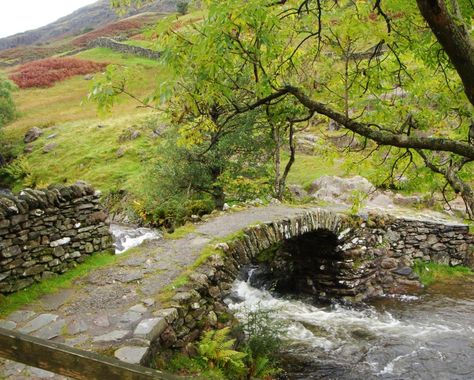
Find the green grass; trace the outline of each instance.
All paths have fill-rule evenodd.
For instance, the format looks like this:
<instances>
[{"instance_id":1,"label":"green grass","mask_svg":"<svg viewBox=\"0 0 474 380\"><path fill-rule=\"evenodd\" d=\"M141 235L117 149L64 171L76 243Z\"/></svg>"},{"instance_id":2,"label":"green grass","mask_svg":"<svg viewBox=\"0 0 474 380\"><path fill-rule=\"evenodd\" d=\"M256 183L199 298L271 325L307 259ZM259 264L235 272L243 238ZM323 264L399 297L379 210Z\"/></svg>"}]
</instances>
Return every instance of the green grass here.
<instances>
[{"instance_id":1,"label":"green grass","mask_svg":"<svg viewBox=\"0 0 474 380\"><path fill-rule=\"evenodd\" d=\"M92 48L94 49L87 50L76 55L75 57L98 62L103 62L120 65L129 66L141 66L147 68L155 68L160 66L160 62L156 60L146 58L114 51L108 48Z\"/></svg>"},{"instance_id":2,"label":"green grass","mask_svg":"<svg viewBox=\"0 0 474 380\"><path fill-rule=\"evenodd\" d=\"M193 224L188 223L178 228L172 233L165 233L164 237L167 239L174 240L180 239L191 233L195 232L196 228L197 227Z\"/></svg>"},{"instance_id":3,"label":"green grass","mask_svg":"<svg viewBox=\"0 0 474 380\"><path fill-rule=\"evenodd\" d=\"M458 266L454 267L447 265L434 263L430 262L428 263L420 261L417 261L414 266L414 270L418 275L423 285L427 286L431 285L435 283L444 282L448 282L449 280L457 278L458 279L467 276L474 276L474 272L470 268L462 266Z\"/></svg>"},{"instance_id":4,"label":"green grass","mask_svg":"<svg viewBox=\"0 0 474 380\"><path fill-rule=\"evenodd\" d=\"M105 192L117 189L124 189L133 193L137 192L144 180L144 176L151 163L157 142L150 137L151 130L147 125L147 115L141 116L90 120L67 123L46 129L44 135L33 143L33 152L22 157L30 173L22 182L17 184L17 189L26 186L34 186L41 187L53 183L72 183L80 179L85 180L95 187ZM126 135L129 128L140 132L141 136L132 141L120 137ZM43 154L43 147L49 143L58 144L49 154ZM56 134L56 138L48 140L47 135ZM122 156L117 154L120 148Z\"/></svg>"},{"instance_id":5,"label":"green grass","mask_svg":"<svg viewBox=\"0 0 474 380\"><path fill-rule=\"evenodd\" d=\"M53 293L61 289L68 288L74 286L73 281L86 275L96 268L104 267L115 263L120 259L129 255L134 250L130 250L119 256L108 253L100 253L87 257L84 263L78 264L78 266L61 275L45 280L40 283L36 283L29 287L7 296L0 296L0 317L3 317L20 308L36 301L42 296Z\"/></svg>"}]
</instances>

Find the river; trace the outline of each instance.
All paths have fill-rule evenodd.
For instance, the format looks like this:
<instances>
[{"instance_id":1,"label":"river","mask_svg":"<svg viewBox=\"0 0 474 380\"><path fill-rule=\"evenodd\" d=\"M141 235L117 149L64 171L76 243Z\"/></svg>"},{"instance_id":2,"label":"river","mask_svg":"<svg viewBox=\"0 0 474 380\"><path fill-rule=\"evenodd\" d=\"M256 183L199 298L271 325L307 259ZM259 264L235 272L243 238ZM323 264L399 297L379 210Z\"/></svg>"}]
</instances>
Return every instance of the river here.
<instances>
[{"instance_id":1,"label":"river","mask_svg":"<svg viewBox=\"0 0 474 380\"><path fill-rule=\"evenodd\" d=\"M461 380L474 379L474 278L443 285L432 286L417 296L385 297L357 307L337 304L318 306L306 299L278 295L254 287L247 281L235 281L233 289L233 295L227 302L240 320L245 319L247 311L257 308L272 311L272 318L284 323L280 332L285 344L282 350L282 364L290 379L335 379L339 380L358 379L386 379Z\"/></svg>"}]
</instances>

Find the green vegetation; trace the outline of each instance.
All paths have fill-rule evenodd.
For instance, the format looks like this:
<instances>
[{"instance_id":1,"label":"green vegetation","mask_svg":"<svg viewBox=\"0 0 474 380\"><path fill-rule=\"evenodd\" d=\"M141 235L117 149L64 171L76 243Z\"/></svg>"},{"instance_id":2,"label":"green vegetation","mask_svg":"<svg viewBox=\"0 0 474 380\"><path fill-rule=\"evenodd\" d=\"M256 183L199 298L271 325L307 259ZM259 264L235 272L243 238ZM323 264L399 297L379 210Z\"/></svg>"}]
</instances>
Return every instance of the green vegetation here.
<instances>
[{"instance_id":1,"label":"green vegetation","mask_svg":"<svg viewBox=\"0 0 474 380\"><path fill-rule=\"evenodd\" d=\"M270 316L271 312L258 309L249 313L247 321L238 327L245 335L245 339L237 344L236 339L231 337L236 334L229 327L218 330L208 330L197 344L197 354L193 356L186 356L180 353L174 355L171 359L161 365L161 369L186 376L215 379L269 379L279 372L277 357L278 353L281 348L282 342L277 333L280 329Z\"/></svg>"},{"instance_id":2,"label":"green vegetation","mask_svg":"<svg viewBox=\"0 0 474 380\"><path fill-rule=\"evenodd\" d=\"M423 285L428 286L440 282L449 282L450 280L457 279L468 276L474 276L474 272L470 268L462 266L457 266L453 267L448 265L429 262L417 261L414 266L414 270L418 275Z\"/></svg>"},{"instance_id":3,"label":"green vegetation","mask_svg":"<svg viewBox=\"0 0 474 380\"><path fill-rule=\"evenodd\" d=\"M12 83L0 77L0 129L8 123L15 119L16 115L16 109L15 104L13 100L12 93L16 88Z\"/></svg>"},{"instance_id":4,"label":"green vegetation","mask_svg":"<svg viewBox=\"0 0 474 380\"><path fill-rule=\"evenodd\" d=\"M0 296L0 317L5 316L25 305L30 305L36 301L42 296L56 292L61 289L70 288L74 286L74 281L90 273L92 270L110 265L133 253L133 250L130 250L125 254L118 256L105 252L92 255L86 258L84 262L80 264L76 267L59 276L44 280L40 283L34 284L28 288L7 296Z\"/></svg>"}]
</instances>

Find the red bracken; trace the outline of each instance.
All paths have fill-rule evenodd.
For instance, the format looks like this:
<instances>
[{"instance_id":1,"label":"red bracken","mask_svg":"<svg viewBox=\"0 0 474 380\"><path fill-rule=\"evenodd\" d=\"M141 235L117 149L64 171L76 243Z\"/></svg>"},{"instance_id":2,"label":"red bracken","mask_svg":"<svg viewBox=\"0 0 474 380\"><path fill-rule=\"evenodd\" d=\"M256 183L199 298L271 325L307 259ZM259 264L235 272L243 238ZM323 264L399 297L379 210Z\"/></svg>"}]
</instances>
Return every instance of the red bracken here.
<instances>
[{"instance_id":1,"label":"red bracken","mask_svg":"<svg viewBox=\"0 0 474 380\"><path fill-rule=\"evenodd\" d=\"M72 58L48 58L27 63L20 66L9 75L9 78L21 88L42 87L51 87L57 82L61 81L76 75L83 75L100 71L104 69L107 65L106 63L100 63Z\"/></svg>"}]
</instances>

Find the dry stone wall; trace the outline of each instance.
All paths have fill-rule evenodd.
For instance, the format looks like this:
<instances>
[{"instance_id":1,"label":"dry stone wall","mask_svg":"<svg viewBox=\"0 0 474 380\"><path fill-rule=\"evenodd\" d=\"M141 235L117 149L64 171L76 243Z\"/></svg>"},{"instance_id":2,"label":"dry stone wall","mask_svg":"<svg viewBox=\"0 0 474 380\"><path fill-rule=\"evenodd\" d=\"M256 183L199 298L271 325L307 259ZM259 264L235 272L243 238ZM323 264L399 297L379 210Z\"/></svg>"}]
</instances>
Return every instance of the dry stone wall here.
<instances>
[{"instance_id":1,"label":"dry stone wall","mask_svg":"<svg viewBox=\"0 0 474 380\"><path fill-rule=\"evenodd\" d=\"M59 186L43 190L24 189L18 196L0 194L0 293L11 293L59 273L63 273L82 261L92 253L111 249L112 241L106 221L107 215L99 201L99 194L82 181L70 186Z\"/></svg>"},{"instance_id":2,"label":"dry stone wall","mask_svg":"<svg viewBox=\"0 0 474 380\"><path fill-rule=\"evenodd\" d=\"M95 47L99 47L108 48L121 53L139 56L150 59L160 59L161 53L157 51L137 46L130 45L119 42L110 38L105 37L101 37L94 40L89 43L89 48Z\"/></svg>"}]
</instances>

